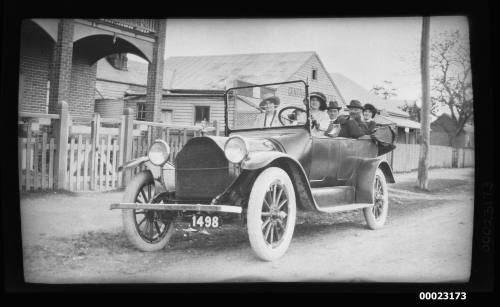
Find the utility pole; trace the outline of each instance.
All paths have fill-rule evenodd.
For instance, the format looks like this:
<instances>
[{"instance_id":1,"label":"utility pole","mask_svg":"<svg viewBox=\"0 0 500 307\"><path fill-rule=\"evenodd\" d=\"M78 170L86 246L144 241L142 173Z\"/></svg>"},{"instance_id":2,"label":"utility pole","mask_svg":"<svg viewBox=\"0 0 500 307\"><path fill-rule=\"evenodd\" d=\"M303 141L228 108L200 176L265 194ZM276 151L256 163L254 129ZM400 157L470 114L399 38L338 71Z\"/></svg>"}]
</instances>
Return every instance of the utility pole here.
<instances>
[{"instance_id":1,"label":"utility pole","mask_svg":"<svg viewBox=\"0 0 500 307\"><path fill-rule=\"evenodd\" d=\"M430 140L430 89L429 66L429 41L430 17L423 17L422 26L421 49L421 59L420 63L421 71L422 95L421 120L421 139L418 172L418 184L420 189L427 190L428 186L429 142Z\"/></svg>"}]
</instances>

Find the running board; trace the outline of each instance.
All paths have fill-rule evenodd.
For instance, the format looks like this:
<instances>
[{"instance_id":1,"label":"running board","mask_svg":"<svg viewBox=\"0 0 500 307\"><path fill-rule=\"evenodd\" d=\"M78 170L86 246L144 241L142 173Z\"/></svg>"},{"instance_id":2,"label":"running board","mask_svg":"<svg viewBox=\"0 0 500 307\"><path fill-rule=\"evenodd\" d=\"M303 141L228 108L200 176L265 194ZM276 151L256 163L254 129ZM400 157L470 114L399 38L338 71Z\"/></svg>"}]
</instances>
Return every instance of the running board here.
<instances>
[{"instance_id":1,"label":"running board","mask_svg":"<svg viewBox=\"0 0 500 307\"><path fill-rule=\"evenodd\" d=\"M355 188L352 186L333 186L335 187L330 187L312 188L311 191L315 201L319 209L324 208L328 208L332 206L347 204L351 204L355 203Z\"/></svg>"},{"instance_id":2,"label":"running board","mask_svg":"<svg viewBox=\"0 0 500 307\"><path fill-rule=\"evenodd\" d=\"M238 214L242 212L242 208L238 206L220 205L191 204L155 204L133 203L115 203L110 205L110 209L135 209L158 210L181 211L186 211L209 212L217 212L236 213Z\"/></svg>"},{"instance_id":3,"label":"running board","mask_svg":"<svg viewBox=\"0 0 500 307\"><path fill-rule=\"evenodd\" d=\"M325 207L320 207L319 206L318 211L326 213L334 213L338 212L349 211L358 209L365 208L372 206L372 204L368 203L356 203L354 204L336 205Z\"/></svg>"}]
</instances>

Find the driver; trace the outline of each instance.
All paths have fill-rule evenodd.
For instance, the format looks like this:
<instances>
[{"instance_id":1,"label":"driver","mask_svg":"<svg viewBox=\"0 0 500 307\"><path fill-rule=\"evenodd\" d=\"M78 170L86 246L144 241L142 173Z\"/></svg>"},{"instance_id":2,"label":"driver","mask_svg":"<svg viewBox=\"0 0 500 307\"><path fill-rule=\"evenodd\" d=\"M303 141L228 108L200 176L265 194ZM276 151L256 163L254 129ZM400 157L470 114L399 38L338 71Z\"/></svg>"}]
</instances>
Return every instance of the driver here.
<instances>
[{"instance_id":1,"label":"driver","mask_svg":"<svg viewBox=\"0 0 500 307\"><path fill-rule=\"evenodd\" d=\"M272 127L281 126L278 119L277 112L277 108L280 104L280 98L271 94L266 94L263 99L260 103L259 106L263 112L259 114L256 119L254 125L255 128Z\"/></svg>"}]
</instances>

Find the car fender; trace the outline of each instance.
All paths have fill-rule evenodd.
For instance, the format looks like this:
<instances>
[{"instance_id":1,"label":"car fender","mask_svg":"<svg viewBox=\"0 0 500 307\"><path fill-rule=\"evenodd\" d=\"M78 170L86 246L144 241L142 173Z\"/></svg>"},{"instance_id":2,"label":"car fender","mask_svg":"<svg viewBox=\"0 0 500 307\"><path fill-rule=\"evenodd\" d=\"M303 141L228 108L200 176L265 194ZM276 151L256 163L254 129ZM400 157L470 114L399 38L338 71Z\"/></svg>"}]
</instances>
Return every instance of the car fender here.
<instances>
[{"instance_id":1,"label":"car fender","mask_svg":"<svg viewBox=\"0 0 500 307\"><path fill-rule=\"evenodd\" d=\"M167 162L162 166L155 165L151 162L147 156L142 156L127 162L124 164L118 167L118 172L120 172L140 166L144 163L145 171L149 172L155 181L155 186L158 192L170 191L175 190L174 179L170 178L171 177L175 178L175 174L171 171L176 169L171 163Z\"/></svg>"},{"instance_id":2,"label":"car fender","mask_svg":"<svg viewBox=\"0 0 500 307\"><path fill-rule=\"evenodd\" d=\"M243 170L252 171L257 171L263 168L273 166L279 167L285 170L289 176L294 186L298 207L307 211L317 211L317 205L312 195L311 188L307 175L300 163L293 157L285 153L276 151L270 152L253 152L249 153L246 159L242 162L241 167Z\"/></svg>"},{"instance_id":3,"label":"car fender","mask_svg":"<svg viewBox=\"0 0 500 307\"><path fill-rule=\"evenodd\" d=\"M122 165L119 166L117 170L119 172L123 171L126 169L130 168L134 168L149 160L150 159L146 156L142 156L132 160L128 161Z\"/></svg>"},{"instance_id":4,"label":"car fender","mask_svg":"<svg viewBox=\"0 0 500 307\"><path fill-rule=\"evenodd\" d=\"M374 182L375 174L378 168L380 168L384 174L388 183L395 183L394 177L391 169L388 163L385 159L375 158L370 159L360 159L360 162L353 174L353 177L349 180L351 184L355 186L356 193L355 198L356 203L373 203L373 186Z\"/></svg>"}]
</instances>

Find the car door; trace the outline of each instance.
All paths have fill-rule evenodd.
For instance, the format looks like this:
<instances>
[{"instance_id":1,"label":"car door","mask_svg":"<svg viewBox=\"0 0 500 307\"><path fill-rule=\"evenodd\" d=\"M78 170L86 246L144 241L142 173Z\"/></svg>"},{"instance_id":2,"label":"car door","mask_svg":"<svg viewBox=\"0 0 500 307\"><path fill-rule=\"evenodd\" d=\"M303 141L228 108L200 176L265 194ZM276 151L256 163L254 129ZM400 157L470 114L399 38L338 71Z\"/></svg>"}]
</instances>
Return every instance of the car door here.
<instances>
[{"instance_id":1,"label":"car door","mask_svg":"<svg viewBox=\"0 0 500 307\"><path fill-rule=\"evenodd\" d=\"M361 161L361 159L377 157L377 148L369 136L363 136L357 139L349 138L337 138L339 145L339 165L337 179L340 181L344 181L348 180Z\"/></svg>"},{"instance_id":2,"label":"car door","mask_svg":"<svg viewBox=\"0 0 500 307\"><path fill-rule=\"evenodd\" d=\"M316 136L312 136L312 143L311 166L309 174L309 179L312 187L327 186L336 176L338 165L338 155L336 154L338 151L338 145L335 139L327 136L318 135Z\"/></svg>"}]
</instances>

